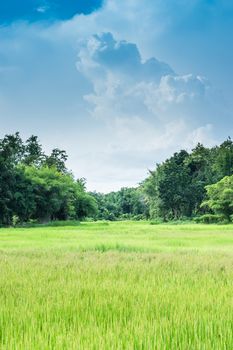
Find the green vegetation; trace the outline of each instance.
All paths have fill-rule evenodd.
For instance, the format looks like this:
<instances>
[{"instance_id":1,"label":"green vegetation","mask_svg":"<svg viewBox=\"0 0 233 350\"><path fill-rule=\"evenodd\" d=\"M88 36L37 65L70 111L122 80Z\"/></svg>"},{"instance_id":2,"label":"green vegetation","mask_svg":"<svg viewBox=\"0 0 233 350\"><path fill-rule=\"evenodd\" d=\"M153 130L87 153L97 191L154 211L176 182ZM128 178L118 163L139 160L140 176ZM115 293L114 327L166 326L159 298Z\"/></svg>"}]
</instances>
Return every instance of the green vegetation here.
<instances>
[{"instance_id":1,"label":"green vegetation","mask_svg":"<svg viewBox=\"0 0 233 350\"><path fill-rule=\"evenodd\" d=\"M229 225L150 225L150 222L121 222L113 223L102 222L98 223L82 223L77 226L0 229L0 349L7 349L130 349L204 349L208 350L231 349L233 342L233 301L232 297L233 279L233 226Z\"/></svg>"},{"instance_id":2,"label":"green vegetation","mask_svg":"<svg viewBox=\"0 0 233 350\"><path fill-rule=\"evenodd\" d=\"M232 188L233 180L221 180L225 177L233 175L233 141L229 138L219 146L211 148L207 148L199 144L189 153L183 150L175 154L164 162L157 165L155 170L150 172L149 177L137 188L124 188L117 192L113 192L105 195L96 193L92 193L96 200L98 205L98 210L94 218L98 220L112 220L132 219L136 220L147 219L154 219L166 221L195 219L200 222L207 223L218 223L231 221L232 210L233 206ZM220 201L226 200L226 195L228 200L227 209L230 214L226 214L226 207L223 211L217 208ZM211 194L211 184L215 184L219 190L211 200L211 204L207 200ZM224 187L224 194L220 193ZM224 186L221 185L224 181Z\"/></svg>"},{"instance_id":3,"label":"green vegetation","mask_svg":"<svg viewBox=\"0 0 233 350\"><path fill-rule=\"evenodd\" d=\"M130 220L128 219L139 220L149 218L149 212L148 207L145 196L141 188L123 188L116 192L112 192L107 194L95 193L96 192L90 194L96 199L98 210L94 217L96 220L108 220L112 221L117 220Z\"/></svg>"},{"instance_id":4,"label":"green vegetation","mask_svg":"<svg viewBox=\"0 0 233 350\"><path fill-rule=\"evenodd\" d=\"M39 143L37 137L32 136L24 143L20 137L19 132L14 135L6 135L0 142L0 225L16 225L25 222L35 221L42 222L48 222L52 220L82 219L89 215L94 215L97 209L96 203L93 197L86 193L84 179L75 180L73 175L67 170L65 164L67 156L65 151L57 149L52 150L51 154L47 155L43 152L42 147Z\"/></svg>"},{"instance_id":5,"label":"green vegetation","mask_svg":"<svg viewBox=\"0 0 233 350\"><path fill-rule=\"evenodd\" d=\"M136 188L123 188L119 191L106 194L96 193L87 193L84 179L76 179L66 167L67 153L63 150L53 149L50 155L45 154L36 136L31 136L25 143L18 133L11 135L6 135L0 142L0 226L18 226L27 223L46 223L59 220L86 220L90 221L107 220L111 221L122 220L144 220L149 219L166 221L193 220L205 223L223 223L232 221L233 209L232 187L233 183L233 141L229 138L219 146L207 148L199 144L189 153L183 150L175 154L164 162L157 165L155 170L150 172L148 177Z\"/></svg>"},{"instance_id":6,"label":"green vegetation","mask_svg":"<svg viewBox=\"0 0 233 350\"><path fill-rule=\"evenodd\" d=\"M161 217L164 221L175 220L185 218L192 218L207 214L215 214L218 205L215 201L219 202L220 198L221 184L216 186L220 189L215 198L211 198L212 204L205 206L201 203L207 199L207 195L211 195L211 187L207 187L221 180L226 176L231 176L233 173L233 143L230 138L218 146L211 148L205 148L203 145L199 144L189 153L183 150L175 154L164 162L158 165L155 171L151 171L149 176L142 185L150 210L150 217ZM225 193L232 190L232 181L225 180ZM204 216L202 221L206 222L206 216ZM231 197L227 198L233 203ZM219 222L219 217L214 221ZM222 214L222 212L217 210L217 212Z\"/></svg>"},{"instance_id":7,"label":"green vegetation","mask_svg":"<svg viewBox=\"0 0 233 350\"><path fill-rule=\"evenodd\" d=\"M215 184L206 187L207 191L207 195L208 199L202 203L202 206L206 206L210 208L216 215L214 216L221 217L223 222L224 218L227 222L231 221L233 214L233 176L227 176Z\"/></svg>"}]
</instances>

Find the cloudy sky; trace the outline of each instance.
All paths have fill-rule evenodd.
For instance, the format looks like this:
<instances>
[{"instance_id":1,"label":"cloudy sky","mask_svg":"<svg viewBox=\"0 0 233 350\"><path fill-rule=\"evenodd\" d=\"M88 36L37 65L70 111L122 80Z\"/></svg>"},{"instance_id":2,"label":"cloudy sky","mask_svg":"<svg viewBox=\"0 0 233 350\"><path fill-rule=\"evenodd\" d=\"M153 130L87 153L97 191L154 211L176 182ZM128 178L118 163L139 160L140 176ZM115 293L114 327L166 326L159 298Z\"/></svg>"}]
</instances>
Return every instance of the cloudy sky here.
<instances>
[{"instance_id":1,"label":"cloudy sky","mask_svg":"<svg viewBox=\"0 0 233 350\"><path fill-rule=\"evenodd\" d=\"M228 0L89 0L1 0L0 8L0 136L17 131L25 138L37 134L48 151L56 146L68 151L69 165L77 177L87 178L88 189L107 192L125 186L134 186L146 176L147 172L173 152L183 148L190 150L198 141L211 146L233 134L233 35L233 2Z\"/></svg>"}]
</instances>

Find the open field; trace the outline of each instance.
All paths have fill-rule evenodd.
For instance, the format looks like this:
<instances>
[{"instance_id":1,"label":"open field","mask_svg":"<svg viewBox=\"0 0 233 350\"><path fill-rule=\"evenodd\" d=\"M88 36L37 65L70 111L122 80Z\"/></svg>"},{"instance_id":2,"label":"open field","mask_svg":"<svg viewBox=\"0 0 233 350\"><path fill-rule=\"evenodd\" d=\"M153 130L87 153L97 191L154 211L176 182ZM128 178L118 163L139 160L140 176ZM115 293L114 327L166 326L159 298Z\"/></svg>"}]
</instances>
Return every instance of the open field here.
<instances>
[{"instance_id":1,"label":"open field","mask_svg":"<svg viewBox=\"0 0 233 350\"><path fill-rule=\"evenodd\" d=\"M152 225L148 222L120 222L116 223L84 223L79 226L69 227L45 227L26 229L0 229L0 349L60 349L159 349L210 350L233 349L233 226L203 225Z\"/></svg>"}]
</instances>

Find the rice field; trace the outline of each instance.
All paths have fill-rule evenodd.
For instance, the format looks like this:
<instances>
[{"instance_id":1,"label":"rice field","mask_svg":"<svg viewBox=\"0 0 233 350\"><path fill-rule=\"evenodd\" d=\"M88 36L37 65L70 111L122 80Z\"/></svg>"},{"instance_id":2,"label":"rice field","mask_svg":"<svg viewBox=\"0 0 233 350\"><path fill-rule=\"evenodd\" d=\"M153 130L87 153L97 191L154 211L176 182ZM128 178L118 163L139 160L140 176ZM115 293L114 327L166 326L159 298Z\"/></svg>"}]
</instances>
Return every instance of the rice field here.
<instances>
[{"instance_id":1,"label":"rice field","mask_svg":"<svg viewBox=\"0 0 233 350\"><path fill-rule=\"evenodd\" d=\"M169 350L177 349L192 350L233 350L233 226L203 225L152 225L148 222L127 222L103 223L83 223L78 226L0 229L0 349L34 350L59 349L90 349Z\"/></svg>"}]
</instances>

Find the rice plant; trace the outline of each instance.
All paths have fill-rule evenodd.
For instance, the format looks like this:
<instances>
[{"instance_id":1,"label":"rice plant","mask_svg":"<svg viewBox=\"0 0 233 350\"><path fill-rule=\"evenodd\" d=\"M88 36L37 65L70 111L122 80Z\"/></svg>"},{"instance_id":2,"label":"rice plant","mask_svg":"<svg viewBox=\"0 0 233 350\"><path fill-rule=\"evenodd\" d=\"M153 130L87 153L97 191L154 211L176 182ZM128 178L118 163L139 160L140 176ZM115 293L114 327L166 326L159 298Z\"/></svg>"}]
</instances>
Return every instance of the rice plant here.
<instances>
[{"instance_id":1,"label":"rice plant","mask_svg":"<svg viewBox=\"0 0 233 350\"><path fill-rule=\"evenodd\" d=\"M233 226L176 225L151 225L145 222L137 223L126 222L108 224L86 223L79 226L12 229L0 229L0 349L94 349L191 349L217 349L233 349Z\"/></svg>"}]
</instances>

